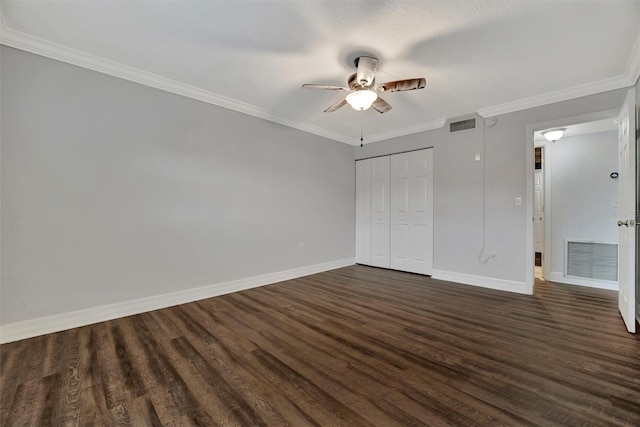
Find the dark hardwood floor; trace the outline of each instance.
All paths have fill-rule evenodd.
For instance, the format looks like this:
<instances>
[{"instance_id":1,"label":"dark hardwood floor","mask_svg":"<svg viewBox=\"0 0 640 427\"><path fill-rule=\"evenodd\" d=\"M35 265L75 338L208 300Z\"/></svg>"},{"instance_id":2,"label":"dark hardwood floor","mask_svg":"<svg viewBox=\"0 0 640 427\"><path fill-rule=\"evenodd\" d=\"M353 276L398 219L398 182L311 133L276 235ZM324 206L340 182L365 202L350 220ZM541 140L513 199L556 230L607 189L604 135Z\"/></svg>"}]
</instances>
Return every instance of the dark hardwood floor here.
<instances>
[{"instance_id":1,"label":"dark hardwood floor","mask_svg":"<svg viewBox=\"0 0 640 427\"><path fill-rule=\"evenodd\" d=\"M640 339L626 332L617 310L616 292L539 282L532 297L437 281L427 277L360 266L353 266L260 288L8 344L1 345L1 426L93 425L244 426L270 425L319 426L502 425L640 425Z\"/></svg>"}]
</instances>

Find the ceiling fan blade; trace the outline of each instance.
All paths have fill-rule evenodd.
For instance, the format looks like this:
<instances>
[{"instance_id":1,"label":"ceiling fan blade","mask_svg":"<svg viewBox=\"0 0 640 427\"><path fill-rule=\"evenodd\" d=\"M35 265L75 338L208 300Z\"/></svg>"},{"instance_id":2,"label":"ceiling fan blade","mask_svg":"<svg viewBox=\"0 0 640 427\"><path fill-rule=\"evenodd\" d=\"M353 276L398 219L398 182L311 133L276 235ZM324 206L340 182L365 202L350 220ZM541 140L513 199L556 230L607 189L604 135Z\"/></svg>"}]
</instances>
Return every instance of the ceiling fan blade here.
<instances>
[{"instance_id":1,"label":"ceiling fan blade","mask_svg":"<svg viewBox=\"0 0 640 427\"><path fill-rule=\"evenodd\" d=\"M347 91L350 89L343 87L333 86L329 85L313 84L303 84L302 86L303 88L312 89L332 90L339 91Z\"/></svg>"},{"instance_id":2,"label":"ceiling fan blade","mask_svg":"<svg viewBox=\"0 0 640 427\"><path fill-rule=\"evenodd\" d=\"M409 79L389 82L381 84L377 87L378 92L389 92L406 91L425 88L426 82L425 78L416 78L414 79Z\"/></svg>"},{"instance_id":3,"label":"ceiling fan blade","mask_svg":"<svg viewBox=\"0 0 640 427\"><path fill-rule=\"evenodd\" d=\"M390 111L392 108L387 102L380 97L379 97L373 102L372 107L374 109L380 113L384 113Z\"/></svg>"},{"instance_id":4,"label":"ceiling fan blade","mask_svg":"<svg viewBox=\"0 0 640 427\"><path fill-rule=\"evenodd\" d=\"M373 83L378 61L376 58L364 56L362 56L357 59L357 81L360 85L364 87L369 86Z\"/></svg>"},{"instance_id":5,"label":"ceiling fan blade","mask_svg":"<svg viewBox=\"0 0 640 427\"><path fill-rule=\"evenodd\" d=\"M347 104L346 98L335 103L323 111L326 113L330 113L335 111Z\"/></svg>"}]
</instances>

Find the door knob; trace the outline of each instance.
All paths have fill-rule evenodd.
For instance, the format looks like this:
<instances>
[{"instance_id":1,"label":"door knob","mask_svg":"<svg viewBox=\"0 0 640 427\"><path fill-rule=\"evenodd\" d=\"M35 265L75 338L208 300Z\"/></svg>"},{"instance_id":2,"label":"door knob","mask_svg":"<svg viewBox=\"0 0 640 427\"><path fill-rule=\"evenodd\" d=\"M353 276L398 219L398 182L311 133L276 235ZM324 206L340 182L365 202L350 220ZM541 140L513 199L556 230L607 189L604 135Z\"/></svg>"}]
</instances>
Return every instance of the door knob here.
<instances>
[{"instance_id":1,"label":"door knob","mask_svg":"<svg viewBox=\"0 0 640 427\"><path fill-rule=\"evenodd\" d=\"M620 228L623 224L624 225L628 227L628 221L624 221L624 222L621 220L620 219L617 223L617 224Z\"/></svg>"}]
</instances>

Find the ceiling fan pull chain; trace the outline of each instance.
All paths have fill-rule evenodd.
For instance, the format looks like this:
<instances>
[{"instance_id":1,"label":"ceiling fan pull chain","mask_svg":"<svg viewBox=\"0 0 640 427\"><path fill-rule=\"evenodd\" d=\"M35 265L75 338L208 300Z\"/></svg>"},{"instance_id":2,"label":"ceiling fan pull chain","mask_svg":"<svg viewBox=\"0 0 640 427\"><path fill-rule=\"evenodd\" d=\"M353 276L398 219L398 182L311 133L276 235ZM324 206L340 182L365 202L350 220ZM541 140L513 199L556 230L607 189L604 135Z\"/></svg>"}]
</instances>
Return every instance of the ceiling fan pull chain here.
<instances>
[{"instance_id":1,"label":"ceiling fan pull chain","mask_svg":"<svg viewBox=\"0 0 640 427\"><path fill-rule=\"evenodd\" d=\"M363 147L363 114L364 110L360 110L361 112L361 139L360 137L361 143L361 147Z\"/></svg>"}]
</instances>

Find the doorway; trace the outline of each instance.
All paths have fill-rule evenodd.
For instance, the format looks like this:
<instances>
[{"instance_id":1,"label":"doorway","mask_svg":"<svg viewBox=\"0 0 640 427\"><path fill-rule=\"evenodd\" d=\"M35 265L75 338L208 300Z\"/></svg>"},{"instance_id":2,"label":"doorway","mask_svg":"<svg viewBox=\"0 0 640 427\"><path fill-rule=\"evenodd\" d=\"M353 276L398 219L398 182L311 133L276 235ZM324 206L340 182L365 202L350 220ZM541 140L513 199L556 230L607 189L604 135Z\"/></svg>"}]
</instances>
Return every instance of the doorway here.
<instances>
[{"instance_id":1,"label":"doorway","mask_svg":"<svg viewBox=\"0 0 640 427\"><path fill-rule=\"evenodd\" d=\"M558 275L564 276L566 267L565 258L567 247L560 248L556 241L555 253L558 257L552 265L553 249L552 251L551 233L553 225L552 187L553 153L554 143L546 140L542 132L549 130L563 129L565 133L562 137L574 137L581 134L597 133L604 130L615 132L616 127L614 119L620 111L616 109L527 125L527 137L529 149L527 151L527 216L532 220L527 222L527 257L526 261L527 277L527 285L533 294L535 278L541 277L547 280L557 281ZM561 237L561 243L566 239L572 241L579 240L580 235L567 231L567 235ZM611 215L611 221L616 219L614 209L600 209L602 215ZM556 175L567 171L563 168L556 168ZM585 194L586 189L578 187L576 193ZM580 284L585 282L579 279L574 279L573 284ZM565 217L570 224L576 217ZM608 121L607 128L602 127L604 121ZM606 240L601 235L594 240ZM612 206L616 200L610 200ZM578 216L584 216L584 210ZM599 286L599 282L595 282L595 286Z\"/></svg>"},{"instance_id":2,"label":"doorway","mask_svg":"<svg viewBox=\"0 0 640 427\"><path fill-rule=\"evenodd\" d=\"M536 261L540 261L537 276L555 282L614 290L618 290L618 228L616 223L618 212L618 134L615 116L599 120L565 125L559 133L550 135L557 127L542 130L534 133L535 151L541 155L534 165L534 250Z\"/></svg>"},{"instance_id":3,"label":"doorway","mask_svg":"<svg viewBox=\"0 0 640 427\"><path fill-rule=\"evenodd\" d=\"M617 225L617 243L610 237L599 239L575 239L568 235L564 236L564 250L550 250L550 237L555 226L553 212L555 205L549 202L551 193L549 179L549 170L555 167L550 150L550 144L545 151L544 230L543 275L548 280L586 286L614 289L618 290L619 310L627 330L635 333L636 317L637 260L635 256L636 250L636 222L637 218L636 196L639 189L636 185L640 180L636 166L636 148L637 142L635 89L628 89L622 108L535 124L527 125L527 141L530 148L526 151L527 183L527 216L533 220L527 222L527 239L526 280L533 294L535 279L535 245L534 228L535 134L549 129L566 131L569 126L585 124L615 118L617 146L611 152L616 155L617 161L611 167L610 184L617 179L617 197L608 196L610 205L601 211L599 207L588 206L579 213L567 214L570 223L578 223L585 218L599 214L610 227ZM580 189L581 181L571 194L602 194L601 186L586 183ZM565 257L561 264L563 273L549 274L550 259L553 255ZM599 263L606 260L605 277L590 276L584 277L584 271L602 273ZM573 227L571 234L582 228ZM605 175L600 171L601 178ZM608 287L607 282L614 286Z\"/></svg>"}]
</instances>

